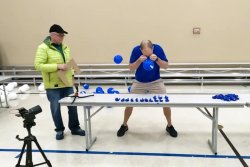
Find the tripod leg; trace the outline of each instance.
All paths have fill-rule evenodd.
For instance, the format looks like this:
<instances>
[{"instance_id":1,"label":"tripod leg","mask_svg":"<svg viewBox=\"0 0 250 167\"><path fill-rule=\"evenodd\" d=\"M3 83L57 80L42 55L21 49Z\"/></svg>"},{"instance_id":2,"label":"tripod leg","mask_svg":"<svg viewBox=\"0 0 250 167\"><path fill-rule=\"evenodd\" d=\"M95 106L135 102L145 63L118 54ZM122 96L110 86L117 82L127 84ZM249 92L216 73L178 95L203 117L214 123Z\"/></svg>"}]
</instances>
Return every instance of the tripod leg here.
<instances>
[{"instance_id":1,"label":"tripod leg","mask_svg":"<svg viewBox=\"0 0 250 167\"><path fill-rule=\"evenodd\" d=\"M26 139L25 139L27 143L27 147L26 160L26 166L29 167L33 167L32 156L32 139L30 137L26 137Z\"/></svg>"},{"instance_id":2,"label":"tripod leg","mask_svg":"<svg viewBox=\"0 0 250 167\"><path fill-rule=\"evenodd\" d=\"M24 150L26 146L26 142L24 142L23 145L19 158L18 163L17 162L16 167L19 167L21 162L22 157L24 153Z\"/></svg>"},{"instance_id":3,"label":"tripod leg","mask_svg":"<svg viewBox=\"0 0 250 167\"><path fill-rule=\"evenodd\" d=\"M42 149L37 140L35 136L34 137L33 141L34 141L37 147L45 160L45 161L49 167L53 167L52 166L50 162L47 158Z\"/></svg>"}]
</instances>

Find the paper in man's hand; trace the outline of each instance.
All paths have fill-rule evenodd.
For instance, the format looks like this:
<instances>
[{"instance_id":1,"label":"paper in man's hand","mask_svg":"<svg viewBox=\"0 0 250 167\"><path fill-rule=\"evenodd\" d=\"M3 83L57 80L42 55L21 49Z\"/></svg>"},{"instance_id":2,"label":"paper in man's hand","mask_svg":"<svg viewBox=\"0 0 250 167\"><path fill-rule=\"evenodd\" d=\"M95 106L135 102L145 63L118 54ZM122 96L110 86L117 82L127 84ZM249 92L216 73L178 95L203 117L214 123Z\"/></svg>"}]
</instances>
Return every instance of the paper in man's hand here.
<instances>
[{"instance_id":1,"label":"paper in man's hand","mask_svg":"<svg viewBox=\"0 0 250 167\"><path fill-rule=\"evenodd\" d=\"M67 71L59 70L58 69L58 73L57 71L59 77L66 86L73 86L71 85L70 85L66 77L66 74L68 70L70 70L74 69L75 73L78 74L80 73L80 70L73 58L67 63L67 67L68 69Z\"/></svg>"}]
</instances>

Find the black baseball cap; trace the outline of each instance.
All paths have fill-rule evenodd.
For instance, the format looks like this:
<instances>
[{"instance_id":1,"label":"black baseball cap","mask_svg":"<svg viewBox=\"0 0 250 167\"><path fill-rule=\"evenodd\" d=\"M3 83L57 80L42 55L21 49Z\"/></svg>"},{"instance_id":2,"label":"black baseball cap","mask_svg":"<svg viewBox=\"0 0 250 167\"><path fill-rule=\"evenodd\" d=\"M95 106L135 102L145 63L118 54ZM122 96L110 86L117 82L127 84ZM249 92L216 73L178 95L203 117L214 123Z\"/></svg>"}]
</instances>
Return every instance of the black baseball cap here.
<instances>
[{"instance_id":1,"label":"black baseball cap","mask_svg":"<svg viewBox=\"0 0 250 167\"><path fill-rule=\"evenodd\" d=\"M68 32L64 30L63 29L60 25L55 24L51 26L49 30L49 32L53 32L62 33L68 34Z\"/></svg>"}]
</instances>

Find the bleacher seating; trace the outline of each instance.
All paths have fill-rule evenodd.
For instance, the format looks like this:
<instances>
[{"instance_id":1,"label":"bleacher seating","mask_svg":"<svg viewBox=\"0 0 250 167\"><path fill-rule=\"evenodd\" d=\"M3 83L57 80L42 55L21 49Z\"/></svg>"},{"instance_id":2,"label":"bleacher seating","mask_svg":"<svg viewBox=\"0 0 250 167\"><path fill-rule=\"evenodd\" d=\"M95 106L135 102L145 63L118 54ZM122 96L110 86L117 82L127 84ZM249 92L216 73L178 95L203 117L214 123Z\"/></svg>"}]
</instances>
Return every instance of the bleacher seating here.
<instances>
[{"instance_id":1,"label":"bleacher seating","mask_svg":"<svg viewBox=\"0 0 250 167\"><path fill-rule=\"evenodd\" d=\"M250 63L173 63L169 64L169 68L165 70L161 68L161 76L165 84L201 84L199 85L208 84L246 84L250 83ZM131 84L134 78L134 73L129 70L127 64L121 64L117 65L113 64L78 64L81 70L80 74L75 75L75 83L79 85L83 83L100 84ZM28 65L24 66L0 66L0 72L2 76L11 76L13 81L20 83L34 84L35 85L42 83L41 73L35 70L34 67L35 66Z\"/></svg>"}]
</instances>

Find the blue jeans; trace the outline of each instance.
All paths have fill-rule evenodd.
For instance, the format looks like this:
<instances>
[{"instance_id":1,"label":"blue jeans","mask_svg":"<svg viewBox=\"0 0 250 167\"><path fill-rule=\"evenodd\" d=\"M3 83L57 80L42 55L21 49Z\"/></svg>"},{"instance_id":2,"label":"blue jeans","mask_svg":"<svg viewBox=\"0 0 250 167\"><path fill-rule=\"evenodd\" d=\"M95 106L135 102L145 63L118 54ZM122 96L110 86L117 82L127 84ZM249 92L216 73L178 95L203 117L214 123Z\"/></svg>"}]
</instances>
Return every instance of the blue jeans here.
<instances>
[{"instance_id":1,"label":"blue jeans","mask_svg":"<svg viewBox=\"0 0 250 167\"><path fill-rule=\"evenodd\" d=\"M56 132L60 131L64 131L65 129L62 119L61 113L61 109L59 101L61 99L68 96L69 95L74 93L73 88L71 87L66 87L66 88L48 89L46 89L46 91L47 97L50 103L50 107L54 123L56 128L55 130ZM68 126L71 131L74 130L72 131L76 130L80 128L79 123L78 117L77 108L76 106L67 106L68 108L68 113L69 117Z\"/></svg>"}]
</instances>

